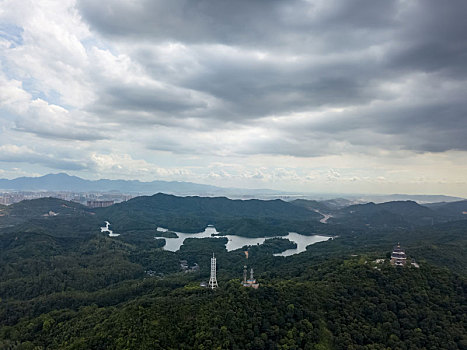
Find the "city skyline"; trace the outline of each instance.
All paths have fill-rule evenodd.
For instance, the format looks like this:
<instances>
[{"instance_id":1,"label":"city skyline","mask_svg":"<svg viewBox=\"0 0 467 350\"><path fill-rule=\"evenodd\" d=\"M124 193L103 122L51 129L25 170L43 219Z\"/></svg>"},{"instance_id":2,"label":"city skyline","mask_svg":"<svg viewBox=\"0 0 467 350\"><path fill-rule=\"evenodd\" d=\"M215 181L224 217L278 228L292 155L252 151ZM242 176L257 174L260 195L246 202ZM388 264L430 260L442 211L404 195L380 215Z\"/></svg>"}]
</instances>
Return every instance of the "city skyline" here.
<instances>
[{"instance_id":1,"label":"city skyline","mask_svg":"<svg viewBox=\"0 0 467 350\"><path fill-rule=\"evenodd\" d=\"M120 179L187 181L224 187L257 188L313 193L378 193L439 194L467 197L467 66L465 59L467 52L467 3L459 0L448 5L435 1L349 1L344 3L331 1L186 1L80 1L43 2L2 0L0 4L0 179L64 172L91 180L103 178Z\"/></svg>"}]
</instances>

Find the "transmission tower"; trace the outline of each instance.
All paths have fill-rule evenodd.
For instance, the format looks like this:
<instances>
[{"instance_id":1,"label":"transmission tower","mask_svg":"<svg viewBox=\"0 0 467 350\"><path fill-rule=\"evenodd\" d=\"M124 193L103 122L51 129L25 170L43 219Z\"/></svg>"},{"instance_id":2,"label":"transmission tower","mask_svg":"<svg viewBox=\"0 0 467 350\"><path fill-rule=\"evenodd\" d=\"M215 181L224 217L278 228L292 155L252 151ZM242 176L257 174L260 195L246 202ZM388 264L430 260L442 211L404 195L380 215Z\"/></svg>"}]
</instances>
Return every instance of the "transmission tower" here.
<instances>
[{"instance_id":1,"label":"transmission tower","mask_svg":"<svg viewBox=\"0 0 467 350\"><path fill-rule=\"evenodd\" d=\"M215 259L214 254L213 252L213 256L211 259L211 273L210 277L209 284L208 284L211 289L214 289L218 287L218 285L216 277L216 257Z\"/></svg>"}]
</instances>

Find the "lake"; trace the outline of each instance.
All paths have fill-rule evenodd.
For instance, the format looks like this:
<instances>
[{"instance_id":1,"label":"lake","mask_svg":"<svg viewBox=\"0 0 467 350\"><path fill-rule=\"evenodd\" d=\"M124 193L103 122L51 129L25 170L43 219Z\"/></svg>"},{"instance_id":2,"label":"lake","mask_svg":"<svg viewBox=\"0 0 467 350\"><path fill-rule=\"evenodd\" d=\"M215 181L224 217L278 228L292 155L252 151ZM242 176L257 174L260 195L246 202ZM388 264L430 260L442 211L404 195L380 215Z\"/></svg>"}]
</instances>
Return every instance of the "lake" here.
<instances>
[{"instance_id":1,"label":"lake","mask_svg":"<svg viewBox=\"0 0 467 350\"><path fill-rule=\"evenodd\" d=\"M300 253L306 250L306 246L316 243L329 240L331 237L318 235L306 236L294 232L290 232L285 236L280 236L281 238L285 238L296 243L298 248L285 250L283 253L273 254L276 256L288 256ZM203 232L195 233L189 233L175 232L178 237L176 238L165 238L166 244L163 248L164 250L173 251L173 252L178 251L186 238L207 238L212 236L212 234L219 234L217 230L212 226L208 226ZM241 248L246 245L250 246L264 243L265 240L272 237L251 238L233 235L217 236L218 237L226 237L228 240L226 246L227 252ZM157 232L163 232L167 229L158 227ZM156 232L156 238L161 238L163 237L158 237Z\"/></svg>"}]
</instances>

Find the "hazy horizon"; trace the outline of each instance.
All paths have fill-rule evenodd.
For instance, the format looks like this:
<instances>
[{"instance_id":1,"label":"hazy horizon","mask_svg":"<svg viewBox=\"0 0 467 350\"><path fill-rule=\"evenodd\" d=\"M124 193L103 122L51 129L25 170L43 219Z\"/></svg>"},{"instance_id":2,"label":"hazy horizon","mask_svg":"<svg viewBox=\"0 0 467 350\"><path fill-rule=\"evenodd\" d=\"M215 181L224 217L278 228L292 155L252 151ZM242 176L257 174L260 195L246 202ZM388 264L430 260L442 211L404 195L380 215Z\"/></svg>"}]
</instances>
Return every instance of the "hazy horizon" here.
<instances>
[{"instance_id":1,"label":"hazy horizon","mask_svg":"<svg viewBox=\"0 0 467 350\"><path fill-rule=\"evenodd\" d=\"M57 2L3 0L0 9L0 179L62 172L89 180L108 179L184 181L218 186L309 193L363 194L423 194L467 197L467 20L467 1L457 0L447 4L433 0L424 1L386 0L336 2L320 0L265 1L185 0L170 1L68 0Z\"/></svg>"},{"instance_id":2,"label":"hazy horizon","mask_svg":"<svg viewBox=\"0 0 467 350\"><path fill-rule=\"evenodd\" d=\"M457 195L434 193L389 193L367 192L369 193L343 192L313 192L285 191L282 189L261 187L263 188L245 187L228 187L220 185L216 187L225 191L216 195L222 196L230 194L236 198L244 189L245 195L254 196L251 198L261 198L269 196L277 197L284 196L288 196L300 198L317 200L336 199L340 197L350 199L356 199L361 196L363 201L366 198L372 201L378 197L383 197L379 202L389 201L391 196L398 197L402 197L407 196L407 199L419 201L413 198L422 197L445 197L453 200L454 198L465 199L464 197ZM30 177L21 177L8 179L4 178L0 178L0 180L13 180L23 178L39 178L48 176L63 175L71 177L75 175L70 175L64 172L52 173ZM77 177L80 179L88 181L111 180L111 179L101 178L92 179L92 178ZM139 181L147 184L153 181L141 181L137 179L113 179L117 181ZM183 181L173 181L187 184L200 185L210 185L193 182ZM208 195L208 192L204 192L200 189L195 195ZM0 192L7 190L0 187ZM64 191L55 189L49 191ZM161 193L171 193L162 190ZM271 193L263 192L260 191L272 191ZM182 195L183 189L180 193L175 195ZM187 189L193 193L194 189ZM77 192L70 189L69 192ZM120 192L124 193L127 191L123 190ZM156 181L166 181L164 180L153 180ZM396 198L395 200L405 200ZM102 192L106 192L104 189Z\"/></svg>"}]
</instances>

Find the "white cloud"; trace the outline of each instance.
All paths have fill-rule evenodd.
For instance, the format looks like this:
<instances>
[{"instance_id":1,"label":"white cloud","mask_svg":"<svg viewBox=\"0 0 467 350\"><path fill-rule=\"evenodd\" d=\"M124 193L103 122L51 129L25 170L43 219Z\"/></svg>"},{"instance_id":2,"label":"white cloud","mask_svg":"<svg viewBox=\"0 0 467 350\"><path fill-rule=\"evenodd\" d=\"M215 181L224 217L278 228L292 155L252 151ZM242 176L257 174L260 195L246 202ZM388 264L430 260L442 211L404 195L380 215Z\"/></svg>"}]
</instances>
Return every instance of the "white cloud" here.
<instances>
[{"instance_id":1,"label":"white cloud","mask_svg":"<svg viewBox=\"0 0 467 350\"><path fill-rule=\"evenodd\" d=\"M117 179L119 178L130 179L138 178L148 180L153 180L154 178L169 179L185 179L190 176L190 172L188 169L178 168L166 168L157 166L142 159L133 159L129 154L106 154L92 153L90 156L90 160L92 164L90 167L103 177Z\"/></svg>"},{"instance_id":2,"label":"white cloud","mask_svg":"<svg viewBox=\"0 0 467 350\"><path fill-rule=\"evenodd\" d=\"M4 75L0 73L0 108L1 108L13 113L21 114L25 113L28 109L28 104L31 99L31 95L23 90L21 81L15 80L8 80Z\"/></svg>"}]
</instances>

